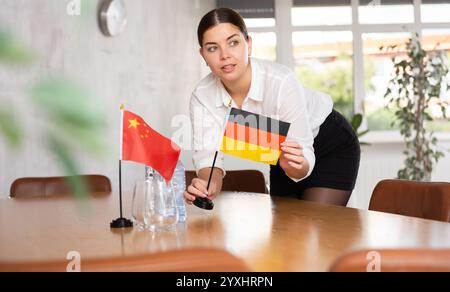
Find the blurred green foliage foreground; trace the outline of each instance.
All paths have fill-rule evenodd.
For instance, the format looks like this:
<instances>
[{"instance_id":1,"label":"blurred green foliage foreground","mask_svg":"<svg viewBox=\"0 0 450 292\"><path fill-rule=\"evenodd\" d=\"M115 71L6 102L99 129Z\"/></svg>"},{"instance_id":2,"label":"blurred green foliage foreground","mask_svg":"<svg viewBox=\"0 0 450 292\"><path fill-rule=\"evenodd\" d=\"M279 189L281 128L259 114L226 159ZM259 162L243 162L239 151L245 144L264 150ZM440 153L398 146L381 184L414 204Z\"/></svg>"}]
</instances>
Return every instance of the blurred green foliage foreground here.
<instances>
[{"instance_id":1,"label":"blurred green foliage foreground","mask_svg":"<svg viewBox=\"0 0 450 292\"><path fill-rule=\"evenodd\" d=\"M75 175L81 174L75 158L77 152L88 153L92 156L97 156L108 151L102 139L105 135L107 125L105 115L94 103L95 99L91 96L80 86L73 82L65 80L44 80L36 83L31 89L27 88L22 89L27 93L28 101L39 113L39 117L32 117L36 122L37 129L33 127L32 131L38 131L48 148L54 155L57 163L65 175L70 177L69 182L77 198L86 198L87 190L85 182ZM0 27L0 66L7 68L13 66L31 67L40 60L23 45L12 36L6 33ZM25 130L20 121L20 113L11 109L11 105L0 95L0 139L5 141L11 150L19 149L24 143Z\"/></svg>"}]
</instances>

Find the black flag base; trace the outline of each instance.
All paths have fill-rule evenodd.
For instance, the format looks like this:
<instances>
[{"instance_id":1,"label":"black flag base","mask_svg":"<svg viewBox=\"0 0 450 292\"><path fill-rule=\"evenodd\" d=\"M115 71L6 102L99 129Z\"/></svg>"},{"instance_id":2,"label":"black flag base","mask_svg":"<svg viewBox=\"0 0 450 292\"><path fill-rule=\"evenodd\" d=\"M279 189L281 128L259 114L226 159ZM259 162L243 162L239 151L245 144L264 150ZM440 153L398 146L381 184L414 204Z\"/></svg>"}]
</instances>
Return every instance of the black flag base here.
<instances>
[{"instance_id":1,"label":"black flag base","mask_svg":"<svg viewBox=\"0 0 450 292\"><path fill-rule=\"evenodd\" d=\"M133 224L131 220L124 218L116 218L118 219L114 220L110 223L110 227L111 229L126 228L133 227Z\"/></svg>"},{"instance_id":2,"label":"black flag base","mask_svg":"<svg viewBox=\"0 0 450 292\"><path fill-rule=\"evenodd\" d=\"M198 207L202 209L208 210L212 210L214 208L214 204L210 199L206 198L201 198L197 197L194 201L193 204Z\"/></svg>"}]
</instances>

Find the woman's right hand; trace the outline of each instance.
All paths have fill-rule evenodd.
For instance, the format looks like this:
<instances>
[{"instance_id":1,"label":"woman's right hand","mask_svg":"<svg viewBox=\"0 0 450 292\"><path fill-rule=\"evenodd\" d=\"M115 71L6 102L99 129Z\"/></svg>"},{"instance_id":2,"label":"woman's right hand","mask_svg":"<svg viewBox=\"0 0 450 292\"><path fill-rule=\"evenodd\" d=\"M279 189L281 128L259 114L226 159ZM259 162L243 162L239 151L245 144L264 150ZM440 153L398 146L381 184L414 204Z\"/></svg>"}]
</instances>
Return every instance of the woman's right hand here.
<instances>
[{"instance_id":1,"label":"woman's right hand","mask_svg":"<svg viewBox=\"0 0 450 292\"><path fill-rule=\"evenodd\" d=\"M215 198L216 189L215 185L212 181L208 193L207 186L207 181L203 180L199 178L194 178L191 183L187 188L188 189L184 192L184 196L188 204L192 204L198 196L199 197L204 198L208 198L212 200Z\"/></svg>"}]
</instances>

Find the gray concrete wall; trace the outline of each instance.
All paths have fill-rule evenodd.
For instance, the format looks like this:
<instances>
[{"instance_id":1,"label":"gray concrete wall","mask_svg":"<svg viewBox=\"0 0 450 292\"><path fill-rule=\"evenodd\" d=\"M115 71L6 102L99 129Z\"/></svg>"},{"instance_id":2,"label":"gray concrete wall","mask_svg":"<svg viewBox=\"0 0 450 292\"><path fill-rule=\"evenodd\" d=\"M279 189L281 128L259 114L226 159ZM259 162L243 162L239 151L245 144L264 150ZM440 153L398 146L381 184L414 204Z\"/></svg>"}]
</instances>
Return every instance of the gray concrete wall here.
<instances>
[{"instance_id":1,"label":"gray concrete wall","mask_svg":"<svg viewBox=\"0 0 450 292\"><path fill-rule=\"evenodd\" d=\"M62 175L61 171L45 146L45 142L39 133L35 131L37 112L29 103L27 95L29 87L39 80L56 76L79 82L97 98L96 103L106 111L109 127L104 130L104 139L110 147L102 160L83 153L77 154L83 173L100 173L110 177L116 191L118 186L119 121L119 105L124 102L128 108L142 115L156 129L169 137L176 129L170 126L172 116L188 113L189 94L205 72L205 65L199 56L196 35L197 25L202 15L213 7L213 0L139 0L125 1L128 9L128 24L124 33L114 38L104 37L99 30L95 10L92 15L82 7L81 16L68 16L65 9L70 0L0 0L0 28L12 34L38 54L39 58L32 66L19 68L0 65L0 106L10 106L24 124L26 133L25 145L18 151L11 151L0 137L0 197L9 196L9 186L15 178L29 176L43 176ZM143 174L143 166L124 162L124 190L131 190L134 180ZM191 167L190 156L187 151L182 157L185 163ZM88 0L97 6L100 0Z\"/></svg>"}]
</instances>

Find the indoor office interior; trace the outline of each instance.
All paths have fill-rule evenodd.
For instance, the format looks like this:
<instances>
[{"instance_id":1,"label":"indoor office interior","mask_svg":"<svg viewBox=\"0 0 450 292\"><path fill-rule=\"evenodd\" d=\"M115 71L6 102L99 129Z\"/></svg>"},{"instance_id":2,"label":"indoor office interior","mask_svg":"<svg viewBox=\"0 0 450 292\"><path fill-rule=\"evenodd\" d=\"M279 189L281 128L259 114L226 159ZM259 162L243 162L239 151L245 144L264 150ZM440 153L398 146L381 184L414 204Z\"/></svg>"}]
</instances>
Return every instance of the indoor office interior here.
<instances>
[{"instance_id":1,"label":"indoor office interior","mask_svg":"<svg viewBox=\"0 0 450 292\"><path fill-rule=\"evenodd\" d=\"M0 0L0 271L135 271L216 272L391 271L450 271L450 1L439 0ZM308 174L280 159L293 159L279 148L274 165L222 151L220 144L224 122L226 106L239 107L229 86L226 69L210 68L214 52L199 44L199 24L208 12L218 8L230 8L243 19L247 31L218 18L201 36L215 40L211 30L224 27L245 41L238 46L252 45L247 57L250 79L247 94L267 90L271 85L255 75L264 66L265 80L276 80L278 72L288 72L297 87L310 89L333 101L326 115L317 110L320 97L302 95L306 122L323 115L322 126L331 110L350 128L359 152L352 184L342 204L335 204L299 194L339 179L352 162L346 153L332 168L333 155L320 157L322 145L340 137L336 131L317 143L322 124L291 124L290 130L306 127L309 139L296 157L313 165ZM243 96L241 109L259 115L275 117L289 109L271 112L256 106L258 96ZM235 49L222 39L214 43L219 61L233 60ZM196 191L220 188L203 207L199 207ZM133 147L127 145L130 131L140 130ZM196 148L198 143L209 144L210 157ZM331 197L339 187L327 184L324 188ZM195 121L202 124L207 134L200 136ZM275 179L275 168L280 170L284 180ZM198 117L198 109L206 111L207 118ZM280 131L269 134L288 139ZM278 195L275 190L295 190ZM135 160L139 155L152 163ZM266 91L266 100L276 98ZM185 195L196 198L194 205Z\"/></svg>"}]
</instances>

